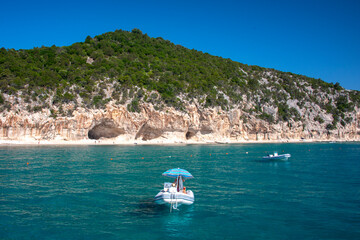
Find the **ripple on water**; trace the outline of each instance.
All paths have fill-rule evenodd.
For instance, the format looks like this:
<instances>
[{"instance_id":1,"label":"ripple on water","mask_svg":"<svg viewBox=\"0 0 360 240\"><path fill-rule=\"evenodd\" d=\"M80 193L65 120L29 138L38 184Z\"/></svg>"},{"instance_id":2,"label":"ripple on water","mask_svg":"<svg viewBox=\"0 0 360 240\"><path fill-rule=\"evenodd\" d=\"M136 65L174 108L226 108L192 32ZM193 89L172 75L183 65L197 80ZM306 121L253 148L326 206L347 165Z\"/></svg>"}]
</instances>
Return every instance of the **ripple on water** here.
<instances>
[{"instance_id":1,"label":"ripple on water","mask_svg":"<svg viewBox=\"0 0 360 240\"><path fill-rule=\"evenodd\" d=\"M359 239L360 193L357 189L360 184L360 144L356 143L346 144L307 144L265 144L158 146L79 146L57 147L53 146L33 147L0 147L0 238L9 239L100 239L161 239L170 237L174 239L347 239ZM194 178L185 182L186 187L194 191L195 203L190 206L182 206L170 213L169 207L155 204L153 198L163 186L163 182L172 180L161 175L165 170L177 167L185 168L193 174ZM272 151L292 153L288 162L262 162L261 157Z\"/></svg>"}]
</instances>

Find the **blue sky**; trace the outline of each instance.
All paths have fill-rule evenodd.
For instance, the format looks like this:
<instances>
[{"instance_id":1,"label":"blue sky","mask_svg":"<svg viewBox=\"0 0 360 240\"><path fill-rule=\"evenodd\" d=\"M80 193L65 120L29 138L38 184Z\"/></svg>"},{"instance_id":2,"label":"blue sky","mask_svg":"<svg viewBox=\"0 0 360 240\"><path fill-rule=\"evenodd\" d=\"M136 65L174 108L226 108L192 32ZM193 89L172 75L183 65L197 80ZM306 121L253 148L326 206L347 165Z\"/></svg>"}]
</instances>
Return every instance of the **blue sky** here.
<instances>
[{"instance_id":1,"label":"blue sky","mask_svg":"<svg viewBox=\"0 0 360 240\"><path fill-rule=\"evenodd\" d=\"M25 1L9 0L1 2L0 27L0 47L19 49L27 49L44 46L64 46L85 40L86 36L93 36L118 29L127 30L138 28L152 37L161 37L177 44L250 65L256 65L318 78L328 82L338 82L347 89L360 90L360 1L354 0L311 0L291 1L269 0L235 1L225 0L219 1L155 0L109 1L111 0L89 1Z\"/></svg>"}]
</instances>

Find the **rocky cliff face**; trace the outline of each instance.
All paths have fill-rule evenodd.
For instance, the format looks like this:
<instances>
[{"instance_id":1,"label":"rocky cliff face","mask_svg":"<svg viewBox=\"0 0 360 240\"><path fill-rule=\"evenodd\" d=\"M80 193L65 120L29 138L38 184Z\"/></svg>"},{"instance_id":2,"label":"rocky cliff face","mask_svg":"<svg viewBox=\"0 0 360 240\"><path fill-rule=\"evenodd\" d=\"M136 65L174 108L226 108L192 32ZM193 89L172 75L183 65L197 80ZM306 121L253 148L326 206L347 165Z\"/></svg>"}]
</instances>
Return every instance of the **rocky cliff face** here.
<instances>
[{"instance_id":1,"label":"rocky cliff face","mask_svg":"<svg viewBox=\"0 0 360 240\"><path fill-rule=\"evenodd\" d=\"M334 130L326 130L325 125L333 119L322 112L325 121L321 124L313 119L313 115L303 112L303 121L297 121L280 122L271 124L263 120L258 119L240 108L227 111L223 111L219 108L200 109L197 104L188 104L185 111L180 112L172 108L167 108L162 111L155 110L152 104L142 104L140 113L129 112L125 106L110 103L102 110L78 108L73 111L72 116L66 117L50 117L50 111L46 109L36 113L30 113L26 111L12 110L0 113L0 140L32 141L45 140L59 140L76 141L86 139L111 139L115 142L123 142L132 143L136 141L159 142L240 142L250 140L256 141L291 140L309 139L314 140L360 140L360 112L358 108L354 113L353 121L345 126L340 125Z\"/></svg>"}]
</instances>

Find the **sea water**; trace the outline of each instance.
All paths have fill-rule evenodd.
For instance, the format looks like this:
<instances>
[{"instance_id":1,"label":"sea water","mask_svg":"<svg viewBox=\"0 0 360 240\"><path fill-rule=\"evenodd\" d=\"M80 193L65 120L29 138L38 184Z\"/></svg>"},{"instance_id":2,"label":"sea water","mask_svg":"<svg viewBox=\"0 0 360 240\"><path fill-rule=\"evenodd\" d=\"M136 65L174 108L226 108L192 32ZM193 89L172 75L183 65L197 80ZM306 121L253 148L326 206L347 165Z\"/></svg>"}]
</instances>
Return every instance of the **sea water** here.
<instances>
[{"instance_id":1,"label":"sea water","mask_svg":"<svg viewBox=\"0 0 360 240\"><path fill-rule=\"evenodd\" d=\"M300 144L240 144L157 146L24 146L0 147L0 239L267 239L360 239L360 143L302 143ZM155 204L152 199L163 187L163 183L172 180L161 175L166 170L177 167L184 168L193 174L194 178L185 181L185 186L193 191L195 196L195 203L189 206L183 205L171 212L168 206ZM286 162L264 162L261 157L274 151L291 154L291 158Z\"/></svg>"}]
</instances>

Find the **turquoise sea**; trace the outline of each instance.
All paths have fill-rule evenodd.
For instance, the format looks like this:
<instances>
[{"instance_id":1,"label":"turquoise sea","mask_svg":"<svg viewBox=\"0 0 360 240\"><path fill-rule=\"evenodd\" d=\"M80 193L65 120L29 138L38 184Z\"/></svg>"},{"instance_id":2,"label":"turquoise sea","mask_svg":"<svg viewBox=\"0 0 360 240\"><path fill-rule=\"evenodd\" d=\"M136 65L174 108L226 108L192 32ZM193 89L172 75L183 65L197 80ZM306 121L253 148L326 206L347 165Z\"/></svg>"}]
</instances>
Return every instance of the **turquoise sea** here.
<instances>
[{"instance_id":1,"label":"turquoise sea","mask_svg":"<svg viewBox=\"0 0 360 240\"><path fill-rule=\"evenodd\" d=\"M301 143L299 144L245 144L157 146L22 146L0 147L0 239L267 239L360 239L360 143ZM160 175L169 168L183 167L194 175L194 179L186 180L185 185L195 193L195 203L190 206L181 206L170 214L169 207L155 205L153 198L169 179ZM292 154L288 162L262 162L261 157L273 151Z\"/></svg>"}]
</instances>

